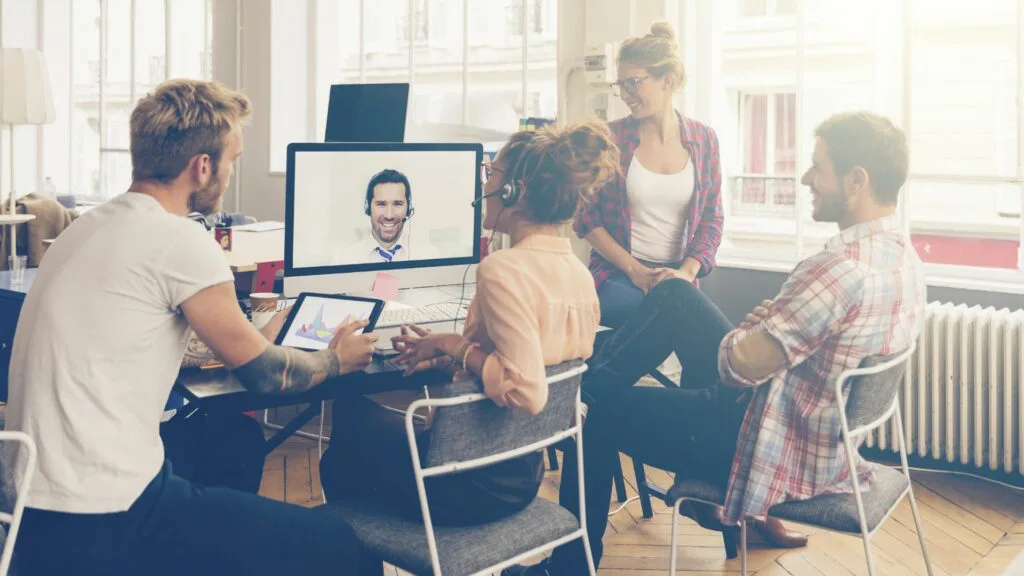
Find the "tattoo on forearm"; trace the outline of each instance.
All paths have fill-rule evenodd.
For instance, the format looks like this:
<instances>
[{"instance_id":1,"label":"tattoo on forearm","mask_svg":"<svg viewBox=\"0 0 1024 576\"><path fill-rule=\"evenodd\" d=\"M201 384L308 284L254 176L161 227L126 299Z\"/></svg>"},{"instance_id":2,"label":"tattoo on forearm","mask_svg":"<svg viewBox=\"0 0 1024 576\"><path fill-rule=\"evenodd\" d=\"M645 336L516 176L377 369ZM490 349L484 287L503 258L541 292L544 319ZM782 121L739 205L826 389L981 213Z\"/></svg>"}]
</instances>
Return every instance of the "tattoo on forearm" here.
<instances>
[{"instance_id":1,"label":"tattoo on forearm","mask_svg":"<svg viewBox=\"0 0 1024 576\"><path fill-rule=\"evenodd\" d=\"M301 393L314 387L330 377L340 374L341 366L337 354L329 349L317 352L307 352L285 347L272 345L256 358L232 371L236 378L249 390L260 393Z\"/></svg>"}]
</instances>

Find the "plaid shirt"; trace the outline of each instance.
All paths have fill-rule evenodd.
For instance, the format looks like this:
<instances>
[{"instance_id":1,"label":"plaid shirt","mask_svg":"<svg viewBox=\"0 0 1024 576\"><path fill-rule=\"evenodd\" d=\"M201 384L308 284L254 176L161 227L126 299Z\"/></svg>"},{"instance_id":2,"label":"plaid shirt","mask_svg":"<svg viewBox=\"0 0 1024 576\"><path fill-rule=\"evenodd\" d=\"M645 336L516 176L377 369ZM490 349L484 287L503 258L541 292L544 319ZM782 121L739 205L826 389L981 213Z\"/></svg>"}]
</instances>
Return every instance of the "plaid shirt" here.
<instances>
[{"instance_id":1,"label":"plaid shirt","mask_svg":"<svg viewBox=\"0 0 1024 576\"><path fill-rule=\"evenodd\" d=\"M714 130L697 121L678 115L682 145L687 149L695 169L695 187L684 225L686 233L682 235L684 257L693 257L702 264L698 277L707 276L715 267L715 255L720 244L724 217L721 196L721 175L718 140ZM626 252L631 252L631 219L625 176L640 141L641 122L628 116L608 124L613 137L620 149L621 161L620 174L608 184L598 191L592 201L587 203L575 219L574 228L580 239L596 228L604 228ZM589 266L598 288L616 270L615 266L593 250Z\"/></svg>"},{"instance_id":2,"label":"plaid shirt","mask_svg":"<svg viewBox=\"0 0 1024 576\"><path fill-rule=\"evenodd\" d=\"M926 298L920 260L895 215L850 227L833 238L822 251L797 266L759 324L744 324L724 337L719 354L719 369L723 384L735 386L756 386L740 429L725 502L724 519L733 524L742 516L764 519L771 506L789 500L804 500L823 493L852 491L841 436L840 412L835 402L834 383L841 372L858 367L866 356L895 354L909 347L918 336ZM747 334L763 330L780 342L787 360L785 366L762 382L752 382L735 373L728 361L730 348ZM872 482L871 467L858 457L857 470L866 487Z\"/></svg>"}]
</instances>

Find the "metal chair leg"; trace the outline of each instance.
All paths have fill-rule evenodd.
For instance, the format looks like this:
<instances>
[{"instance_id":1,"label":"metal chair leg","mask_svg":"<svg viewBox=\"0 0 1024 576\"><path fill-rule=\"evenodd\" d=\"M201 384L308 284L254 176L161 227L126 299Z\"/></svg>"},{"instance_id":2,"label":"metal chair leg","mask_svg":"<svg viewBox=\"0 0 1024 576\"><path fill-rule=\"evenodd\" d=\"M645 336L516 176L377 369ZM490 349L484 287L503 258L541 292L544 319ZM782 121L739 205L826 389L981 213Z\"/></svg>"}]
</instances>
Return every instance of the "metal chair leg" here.
<instances>
[{"instance_id":1,"label":"metal chair leg","mask_svg":"<svg viewBox=\"0 0 1024 576\"><path fill-rule=\"evenodd\" d=\"M742 518L739 523L740 529L740 540L741 576L747 576L748 573L747 568L747 539L746 520Z\"/></svg>"},{"instance_id":2,"label":"metal chair leg","mask_svg":"<svg viewBox=\"0 0 1024 576\"><path fill-rule=\"evenodd\" d=\"M677 559L677 533L678 517L681 513L681 505L686 500L678 499L673 506L670 544L670 563L669 576L675 576Z\"/></svg>"}]
</instances>

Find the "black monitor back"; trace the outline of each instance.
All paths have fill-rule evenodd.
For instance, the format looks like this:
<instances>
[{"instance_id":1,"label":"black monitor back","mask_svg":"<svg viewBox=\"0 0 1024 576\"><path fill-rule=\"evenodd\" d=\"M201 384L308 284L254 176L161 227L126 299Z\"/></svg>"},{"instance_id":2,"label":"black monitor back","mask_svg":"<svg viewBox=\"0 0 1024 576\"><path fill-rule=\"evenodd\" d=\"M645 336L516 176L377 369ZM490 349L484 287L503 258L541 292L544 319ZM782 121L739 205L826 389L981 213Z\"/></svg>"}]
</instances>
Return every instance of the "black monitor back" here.
<instances>
[{"instance_id":1,"label":"black monitor back","mask_svg":"<svg viewBox=\"0 0 1024 576\"><path fill-rule=\"evenodd\" d=\"M331 86L325 136L325 142L363 142L400 143L404 141L409 91L409 83L385 83L381 84L336 84Z\"/></svg>"}]
</instances>

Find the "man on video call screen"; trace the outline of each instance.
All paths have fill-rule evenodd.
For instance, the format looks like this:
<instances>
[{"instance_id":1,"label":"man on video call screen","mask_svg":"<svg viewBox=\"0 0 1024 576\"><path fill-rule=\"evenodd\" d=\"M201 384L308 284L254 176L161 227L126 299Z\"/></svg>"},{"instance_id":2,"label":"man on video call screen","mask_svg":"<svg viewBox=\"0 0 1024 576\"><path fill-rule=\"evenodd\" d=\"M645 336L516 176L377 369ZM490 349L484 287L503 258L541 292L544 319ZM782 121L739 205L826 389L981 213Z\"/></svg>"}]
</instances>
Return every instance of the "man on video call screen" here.
<instances>
[{"instance_id":1,"label":"man on video call screen","mask_svg":"<svg viewBox=\"0 0 1024 576\"><path fill-rule=\"evenodd\" d=\"M341 150L297 153L294 161L293 234L291 254L295 268L329 266L409 264L473 256L478 234L474 229L475 211L473 206L479 169L477 157L473 151L382 151Z\"/></svg>"},{"instance_id":2,"label":"man on video call screen","mask_svg":"<svg viewBox=\"0 0 1024 576\"><path fill-rule=\"evenodd\" d=\"M412 192L409 180L402 172L392 169L385 169L373 176L367 185L364 212L369 217L370 233L366 238L346 247L335 256L334 263L339 264L388 262L409 260L411 255L410 242L403 235L406 223L416 213L412 201ZM421 247L416 247L416 258L422 259L438 258L437 251L425 244Z\"/></svg>"}]
</instances>

